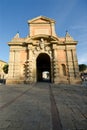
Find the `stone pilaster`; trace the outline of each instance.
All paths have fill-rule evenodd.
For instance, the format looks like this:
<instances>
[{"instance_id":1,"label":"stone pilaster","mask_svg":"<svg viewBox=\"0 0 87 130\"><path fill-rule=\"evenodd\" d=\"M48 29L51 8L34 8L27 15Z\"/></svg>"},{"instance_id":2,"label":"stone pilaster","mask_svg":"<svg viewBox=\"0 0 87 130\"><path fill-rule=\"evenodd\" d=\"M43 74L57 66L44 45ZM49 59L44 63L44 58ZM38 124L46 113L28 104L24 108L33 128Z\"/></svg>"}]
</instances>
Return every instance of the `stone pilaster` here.
<instances>
[{"instance_id":1,"label":"stone pilaster","mask_svg":"<svg viewBox=\"0 0 87 130\"><path fill-rule=\"evenodd\" d=\"M79 73L77 59L75 53L76 52L72 49L68 49L66 50L67 56L67 62L68 74L68 78L69 84L72 84L78 82L79 83L80 82Z\"/></svg>"},{"instance_id":2,"label":"stone pilaster","mask_svg":"<svg viewBox=\"0 0 87 130\"><path fill-rule=\"evenodd\" d=\"M26 72L27 70L26 75L26 83L31 83L33 81L33 77L32 73L33 75L32 71L33 67L32 69L32 45L28 45L28 51L29 49L28 54L27 58L28 56L28 58L26 62L27 63L26 68Z\"/></svg>"},{"instance_id":3,"label":"stone pilaster","mask_svg":"<svg viewBox=\"0 0 87 130\"><path fill-rule=\"evenodd\" d=\"M72 50L72 54L73 62L74 72L75 78L78 78L79 76L79 70L78 63L77 59L76 50Z\"/></svg>"},{"instance_id":4,"label":"stone pilaster","mask_svg":"<svg viewBox=\"0 0 87 130\"><path fill-rule=\"evenodd\" d=\"M10 52L9 63L9 69L8 78L13 78L14 76L14 67L15 55L15 51L11 49L10 48Z\"/></svg>"},{"instance_id":5,"label":"stone pilaster","mask_svg":"<svg viewBox=\"0 0 87 130\"><path fill-rule=\"evenodd\" d=\"M17 50L16 47L12 47L11 49L10 47L10 51L9 64L9 68L8 77L6 81L7 84L11 84L16 83L14 84L19 83L23 83L23 79L21 79L21 73L20 75L21 71L20 57L20 50Z\"/></svg>"},{"instance_id":6,"label":"stone pilaster","mask_svg":"<svg viewBox=\"0 0 87 130\"><path fill-rule=\"evenodd\" d=\"M59 74L58 61L57 54L56 45L54 43L53 48L53 81L54 83L58 83L59 79Z\"/></svg>"}]
</instances>

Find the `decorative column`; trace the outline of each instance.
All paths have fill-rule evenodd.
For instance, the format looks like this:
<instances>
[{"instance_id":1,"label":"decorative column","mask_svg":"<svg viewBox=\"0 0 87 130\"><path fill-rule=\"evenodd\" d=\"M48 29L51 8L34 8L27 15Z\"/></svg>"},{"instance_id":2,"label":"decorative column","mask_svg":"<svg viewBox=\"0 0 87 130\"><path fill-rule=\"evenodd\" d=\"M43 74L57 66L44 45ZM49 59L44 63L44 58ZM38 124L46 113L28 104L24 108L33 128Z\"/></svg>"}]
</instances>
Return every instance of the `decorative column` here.
<instances>
[{"instance_id":1,"label":"decorative column","mask_svg":"<svg viewBox=\"0 0 87 130\"><path fill-rule=\"evenodd\" d=\"M65 45L66 58L66 64L67 74L67 78L69 85L70 83L70 71L69 60L68 56L71 54L68 54L68 52L67 45Z\"/></svg>"},{"instance_id":2,"label":"decorative column","mask_svg":"<svg viewBox=\"0 0 87 130\"><path fill-rule=\"evenodd\" d=\"M32 45L28 45L28 50L29 50L28 54L27 65L27 82L31 83L33 81L32 72Z\"/></svg>"},{"instance_id":3,"label":"decorative column","mask_svg":"<svg viewBox=\"0 0 87 130\"><path fill-rule=\"evenodd\" d=\"M72 55L73 65L74 73L74 77L77 78L79 77L79 70L77 58L76 51L76 49L73 49L72 51Z\"/></svg>"},{"instance_id":4,"label":"decorative column","mask_svg":"<svg viewBox=\"0 0 87 130\"><path fill-rule=\"evenodd\" d=\"M57 52L56 47L57 49L56 44L53 44L53 81L54 83L58 83L59 81L59 72L58 63Z\"/></svg>"},{"instance_id":5,"label":"decorative column","mask_svg":"<svg viewBox=\"0 0 87 130\"><path fill-rule=\"evenodd\" d=\"M9 64L9 68L8 79L12 79L14 77L14 73L15 69L14 71L15 67L15 64L14 66L15 62L15 50L12 50L10 47L10 51Z\"/></svg>"},{"instance_id":6,"label":"decorative column","mask_svg":"<svg viewBox=\"0 0 87 130\"><path fill-rule=\"evenodd\" d=\"M77 60L76 56L74 52L74 49L69 49L67 46L66 52L67 56L66 54L67 58L66 56L67 60L67 64L68 72L68 80L69 84L78 83L80 83L79 72Z\"/></svg>"}]
</instances>

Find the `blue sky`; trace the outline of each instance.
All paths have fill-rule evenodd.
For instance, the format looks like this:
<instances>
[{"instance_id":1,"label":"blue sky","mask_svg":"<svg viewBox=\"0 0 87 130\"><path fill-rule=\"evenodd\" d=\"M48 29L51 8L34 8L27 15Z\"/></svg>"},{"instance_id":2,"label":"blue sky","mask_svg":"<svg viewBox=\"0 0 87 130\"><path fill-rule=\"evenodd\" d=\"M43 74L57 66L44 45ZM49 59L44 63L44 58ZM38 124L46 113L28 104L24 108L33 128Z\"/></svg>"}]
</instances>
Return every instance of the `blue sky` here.
<instances>
[{"instance_id":1,"label":"blue sky","mask_svg":"<svg viewBox=\"0 0 87 130\"><path fill-rule=\"evenodd\" d=\"M59 37L65 37L65 33L67 29L68 31L73 38L78 41L77 50L78 63L81 64L87 64L87 0L0 0L0 60L3 60L7 62L9 61L9 47L7 43L14 37L14 35L18 32L20 33L20 37L26 37L28 34L28 26L27 21L31 19L41 15L44 16L54 19L56 22L56 32Z\"/></svg>"}]
</instances>

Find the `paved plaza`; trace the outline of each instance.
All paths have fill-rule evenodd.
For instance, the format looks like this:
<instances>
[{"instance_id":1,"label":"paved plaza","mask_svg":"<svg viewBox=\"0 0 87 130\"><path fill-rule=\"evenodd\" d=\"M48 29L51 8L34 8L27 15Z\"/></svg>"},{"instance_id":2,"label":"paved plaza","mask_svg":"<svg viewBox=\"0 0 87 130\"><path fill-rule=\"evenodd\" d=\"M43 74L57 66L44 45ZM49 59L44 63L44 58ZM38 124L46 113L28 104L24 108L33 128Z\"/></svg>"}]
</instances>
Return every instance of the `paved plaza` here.
<instances>
[{"instance_id":1,"label":"paved plaza","mask_svg":"<svg viewBox=\"0 0 87 130\"><path fill-rule=\"evenodd\" d=\"M15 85L0 85L0 130L87 130L87 84L77 85L65 85L59 84L61 85L56 85L48 83L35 83L37 84Z\"/></svg>"}]
</instances>

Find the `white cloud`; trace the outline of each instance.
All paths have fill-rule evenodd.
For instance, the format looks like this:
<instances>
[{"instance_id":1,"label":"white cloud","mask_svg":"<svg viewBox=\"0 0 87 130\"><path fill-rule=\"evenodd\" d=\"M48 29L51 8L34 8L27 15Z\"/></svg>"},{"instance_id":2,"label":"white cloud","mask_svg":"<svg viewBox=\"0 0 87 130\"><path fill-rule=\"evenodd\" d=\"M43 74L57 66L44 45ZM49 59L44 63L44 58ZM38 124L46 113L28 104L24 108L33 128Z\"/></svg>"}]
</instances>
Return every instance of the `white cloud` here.
<instances>
[{"instance_id":1,"label":"white cloud","mask_svg":"<svg viewBox=\"0 0 87 130\"><path fill-rule=\"evenodd\" d=\"M87 53L83 53L80 55L78 55L78 63L81 64L87 64Z\"/></svg>"},{"instance_id":2,"label":"white cloud","mask_svg":"<svg viewBox=\"0 0 87 130\"><path fill-rule=\"evenodd\" d=\"M72 27L69 28L77 30L76 29L86 30L87 32L87 25L86 27L85 23L81 25L70 26Z\"/></svg>"}]
</instances>

